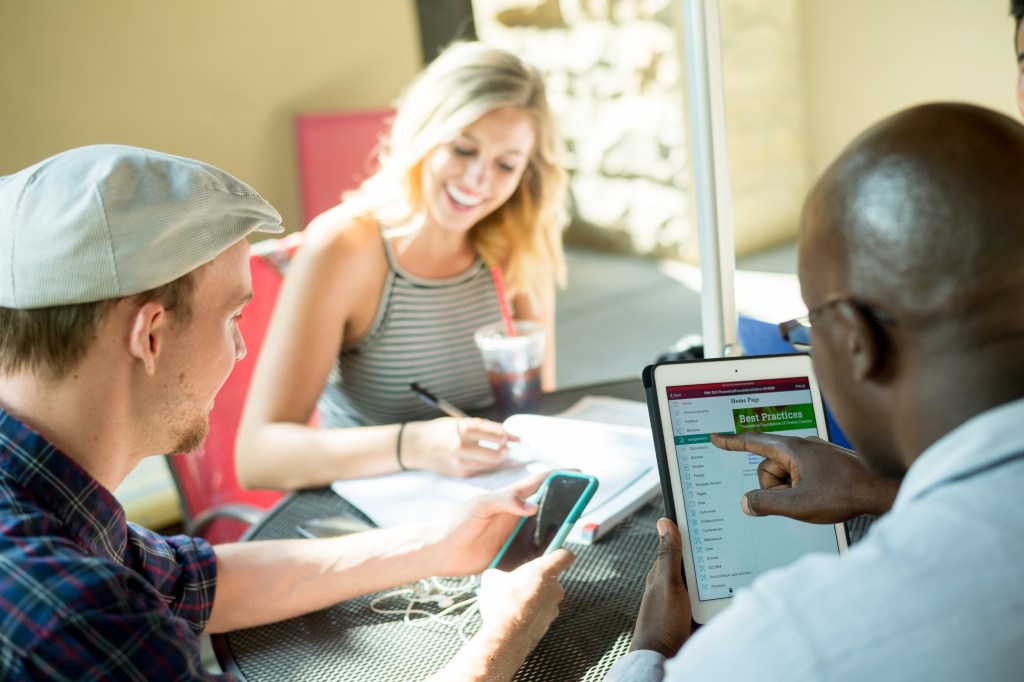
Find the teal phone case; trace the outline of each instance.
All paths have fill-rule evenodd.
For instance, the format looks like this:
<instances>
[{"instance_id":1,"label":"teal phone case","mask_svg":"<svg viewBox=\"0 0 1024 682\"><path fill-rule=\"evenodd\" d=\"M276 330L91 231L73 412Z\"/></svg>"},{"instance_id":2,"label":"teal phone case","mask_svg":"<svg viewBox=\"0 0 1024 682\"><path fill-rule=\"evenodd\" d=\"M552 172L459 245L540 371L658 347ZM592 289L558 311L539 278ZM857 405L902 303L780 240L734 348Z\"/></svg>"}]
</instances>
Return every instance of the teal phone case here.
<instances>
[{"instance_id":1,"label":"teal phone case","mask_svg":"<svg viewBox=\"0 0 1024 682\"><path fill-rule=\"evenodd\" d=\"M555 472L548 476L536 493L527 499L535 503L539 501L548 488L552 479L561 476L588 480L588 484L553 538L544 551L543 555L549 554L563 545L567 536L598 488L598 479L594 476L572 472ZM522 517L509 537L488 568L495 568L500 562L523 526L530 517Z\"/></svg>"}]
</instances>

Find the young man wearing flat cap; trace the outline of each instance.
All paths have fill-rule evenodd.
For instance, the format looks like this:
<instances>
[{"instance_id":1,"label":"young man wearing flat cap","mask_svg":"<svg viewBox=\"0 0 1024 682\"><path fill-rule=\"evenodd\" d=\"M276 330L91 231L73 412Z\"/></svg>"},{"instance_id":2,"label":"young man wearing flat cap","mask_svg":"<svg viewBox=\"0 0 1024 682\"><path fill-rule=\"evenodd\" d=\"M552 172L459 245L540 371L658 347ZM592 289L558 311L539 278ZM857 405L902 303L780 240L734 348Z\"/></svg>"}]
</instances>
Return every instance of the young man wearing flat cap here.
<instances>
[{"instance_id":1,"label":"young man wearing flat cap","mask_svg":"<svg viewBox=\"0 0 1024 682\"><path fill-rule=\"evenodd\" d=\"M516 490L483 497L439 521L328 539L210 545L197 537L164 537L128 522L111 492L144 456L189 452L203 441L214 396L246 348L237 324L251 295L246 236L253 232L280 232L280 215L250 188L217 168L192 160L129 147L103 145L70 150L0 180L0 679L162 680L211 678L199 661L198 634L260 625L315 610L346 599L432 575L467 575L484 570L520 517L536 510L523 500L541 481L537 478ZM562 592L556 577L572 562L571 552L560 550L507 574L486 574L480 602L485 622L473 640L439 674L448 679L509 679L556 616Z\"/></svg>"}]
</instances>

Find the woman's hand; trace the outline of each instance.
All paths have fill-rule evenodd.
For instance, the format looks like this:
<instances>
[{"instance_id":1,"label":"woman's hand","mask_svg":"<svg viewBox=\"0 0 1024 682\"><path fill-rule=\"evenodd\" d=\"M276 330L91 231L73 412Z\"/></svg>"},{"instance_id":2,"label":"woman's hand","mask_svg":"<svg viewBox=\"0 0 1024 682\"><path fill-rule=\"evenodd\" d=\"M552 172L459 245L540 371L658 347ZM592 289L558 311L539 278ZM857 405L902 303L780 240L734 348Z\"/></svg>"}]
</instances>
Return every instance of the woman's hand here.
<instances>
[{"instance_id":1,"label":"woman's hand","mask_svg":"<svg viewBox=\"0 0 1024 682\"><path fill-rule=\"evenodd\" d=\"M402 462L409 469L427 470L448 476L467 477L497 468L506 462L508 453L508 444L518 439L506 432L501 424L484 419L444 417L424 422L411 422L406 424L402 437L401 450Z\"/></svg>"}]
</instances>

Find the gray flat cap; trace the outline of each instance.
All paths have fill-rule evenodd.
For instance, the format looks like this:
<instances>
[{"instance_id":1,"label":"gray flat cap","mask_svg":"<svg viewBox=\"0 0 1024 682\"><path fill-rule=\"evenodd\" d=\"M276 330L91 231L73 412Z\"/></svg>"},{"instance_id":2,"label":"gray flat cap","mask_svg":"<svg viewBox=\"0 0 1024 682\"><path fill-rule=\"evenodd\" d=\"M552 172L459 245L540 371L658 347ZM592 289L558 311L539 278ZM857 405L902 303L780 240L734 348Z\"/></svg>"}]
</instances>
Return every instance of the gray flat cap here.
<instances>
[{"instance_id":1,"label":"gray flat cap","mask_svg":"<svg viewBox=\"0 0 1024 682\"><path fill-rule=\"evenodd\" d=\"M128 146L98 145L68 150L11 175L0 177L0 306L23 309L99 301L133 295L166 284L203 265L252 232L281 233L281 217L273 207L247 185L216 167L191 159Z\"/></svg>"}]
</instances>

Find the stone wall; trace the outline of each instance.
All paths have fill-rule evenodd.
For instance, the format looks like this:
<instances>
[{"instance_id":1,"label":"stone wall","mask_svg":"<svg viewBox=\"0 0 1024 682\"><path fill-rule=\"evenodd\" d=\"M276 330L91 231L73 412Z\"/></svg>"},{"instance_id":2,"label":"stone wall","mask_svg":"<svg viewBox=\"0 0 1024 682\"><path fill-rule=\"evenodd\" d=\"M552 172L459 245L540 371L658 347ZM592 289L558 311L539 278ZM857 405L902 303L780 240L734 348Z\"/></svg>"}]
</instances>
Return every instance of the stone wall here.
<instances>
[{"instance_id":1,"label":"stone wall","mask_svg":"<svg viewBox=\"0 0 1024 682\"><path fill-rule=\"evenodd\" d=\"M561 119L572 180L573 220L567 235L568 243L696 261L697 242L691 203L680 0L473 0L476 29L480 39L520 53L547 73L550 98ZM722 0L723 56L737 251L741 254L793 236L800 202L806 187L806 156L802 142L803 118L797 0Z\"/></svg>"}]
</instances>

